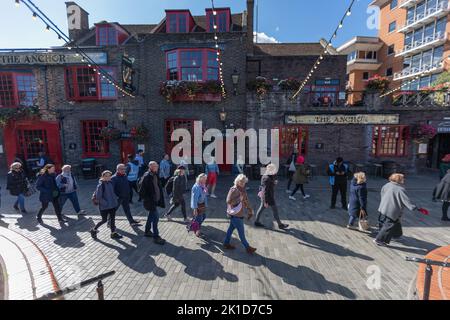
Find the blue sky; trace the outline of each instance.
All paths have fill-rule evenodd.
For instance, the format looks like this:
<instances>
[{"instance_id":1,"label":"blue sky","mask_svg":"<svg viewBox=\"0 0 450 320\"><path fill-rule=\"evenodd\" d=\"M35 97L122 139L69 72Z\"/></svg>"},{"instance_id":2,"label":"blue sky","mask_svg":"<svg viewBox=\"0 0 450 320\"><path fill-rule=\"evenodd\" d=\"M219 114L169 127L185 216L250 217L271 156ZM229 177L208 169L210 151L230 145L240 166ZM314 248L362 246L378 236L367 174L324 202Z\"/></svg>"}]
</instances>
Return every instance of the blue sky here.
<instances>
[{"instance_id":1,"label":"blue sky","mask_svg":"<svg viewBox=\"0 0 450 320\"><path fill-rule=\"evenodd\" d=\"M351 0L259 0L259 32L280 42L314 42L323 37L328 39L348 6ZM120 22L126 24L153 24L158 22L164 17L164 9L190 9L193 15L203 14L205 8L211 6L211 0L74 0L90 14L90 24L103 20ZM23 4L17 8L12 0L0 0L0 31L0 48L45 48L51 46L63 45L52 32L44 32L44 26L40 20L34 21L31 17L31 13ZM377 30L366 25L371 14L368 10L368 5L372 0L356 0L351 16L347 18L333 45L340 45L356 35L377 35ZM34 0L34 3L65 31L67 30L65 0ZM245 8L246 0L215 0L216 7L230 7L233 13L242 12ZM263 34L260 39L265 38Z\"/></svg>"}]
</instances>

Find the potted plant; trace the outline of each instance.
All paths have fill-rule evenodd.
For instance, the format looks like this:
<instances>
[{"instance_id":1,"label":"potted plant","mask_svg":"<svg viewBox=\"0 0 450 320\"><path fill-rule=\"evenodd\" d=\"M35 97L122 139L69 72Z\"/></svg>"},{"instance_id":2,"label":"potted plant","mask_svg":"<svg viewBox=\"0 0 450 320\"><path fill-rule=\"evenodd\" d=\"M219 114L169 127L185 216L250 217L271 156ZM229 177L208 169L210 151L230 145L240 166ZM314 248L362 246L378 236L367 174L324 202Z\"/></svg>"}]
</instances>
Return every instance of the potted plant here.
<instances>
[{"instance_id":1,"label":"potted plant","mask_svg":"<svg viewBox=\"0 0 450 320\"><path fill-rule=\"evenodd\" d=\"M132 128L130 132L132 137L136 140L140 141L148 139L149 135L149 129L143 124L140 125Z\"/></svg>"},{"instance_id":2,"label":"potted plant","mask_svg":"<svg viewBox=\"0 0 450 320\"><path fill-rule=\"evenodd\" d=\"M221 83L215 80L209 80L204 82L188 81L180 81L172 80L161 83L160 90L160 95L166 98L167 102L182 101L220 101Z\"/></svg>"},{"instance_id":3,"label":"potted plant","mask_svg":"<svg viewBox=\"0 0 450 320\"><path fill-rule=\"evenodd\" d=\"M39 107L35 106L29 107L7 108L0 108L0 127L4 127L12 121L14 122L22 120L40 118L41 116Z\"/></svg>"}]
</instances>

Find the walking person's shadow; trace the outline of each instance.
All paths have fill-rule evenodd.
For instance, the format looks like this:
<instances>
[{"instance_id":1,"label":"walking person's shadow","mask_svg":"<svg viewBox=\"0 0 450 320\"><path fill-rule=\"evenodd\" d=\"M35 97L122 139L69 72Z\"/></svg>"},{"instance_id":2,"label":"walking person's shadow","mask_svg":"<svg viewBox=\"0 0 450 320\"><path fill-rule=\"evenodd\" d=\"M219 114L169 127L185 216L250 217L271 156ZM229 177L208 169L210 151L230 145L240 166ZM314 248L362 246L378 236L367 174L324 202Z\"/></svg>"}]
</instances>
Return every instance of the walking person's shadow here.
<instances>
[{"instance_id":1,"label":"walking person's shadow","mask_svg":"<svg viewBox=\"0 0 450 320\"><path fill-rule=\"evenodd\" d=\"M54 227L44 222L41 226L49 230L51 235L55 240L53 242L63 248L82 248L85 244L77 233L84 233L90 230L94 227L94 221L90 218L81 217L77 220L72 219L68 220L68 225L62 224L60 229Z\"/></svg>"},{"instance_id":2,"label":"walking person's shadow","mask_svg":"<svg viewBox=\"0 0 450 320\"><path fill-rule=\"evenodd\" d=\"M301 290L315 292L321 294L325 294L333 292L342 296L348 299L356 299L354 292L342 285L328 280L321 274L305 266L293 266L282 261L277 260L260 255L256 252L254 255L249 255L243 251L237 249L230 251L223 251L224 255L229 258L249 265L253 267L265 267L272 273L278 276L286 283L294 286ZM211 226L204 227L209 229L209 237L206 244L202 245L202 248L215 252L223 247L222 242L226 235L224 231ZM268 279L264 285L269 286L271 285ZM263 280L259 278L257 279L262 282Z\"/></svg>"}]
</instances>

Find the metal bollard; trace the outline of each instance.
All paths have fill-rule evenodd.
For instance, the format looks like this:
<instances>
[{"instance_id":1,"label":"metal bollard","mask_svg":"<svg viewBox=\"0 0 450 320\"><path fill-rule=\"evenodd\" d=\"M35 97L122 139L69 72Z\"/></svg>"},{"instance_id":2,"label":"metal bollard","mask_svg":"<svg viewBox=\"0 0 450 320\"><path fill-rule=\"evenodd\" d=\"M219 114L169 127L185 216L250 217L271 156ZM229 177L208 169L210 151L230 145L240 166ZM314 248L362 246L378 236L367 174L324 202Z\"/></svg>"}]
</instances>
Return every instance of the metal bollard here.
<instances>
[{"instance_id":1,"label":"metal bollard","mask_svg":"<svg viewBox=\"0 0 450 320\"><path fill-rule=\"evenodd\" d=\"M99 280L97 285L96 292L97 290L98 300L104 300L104 286L101 280Z\"/></svg>"}]
</instances>

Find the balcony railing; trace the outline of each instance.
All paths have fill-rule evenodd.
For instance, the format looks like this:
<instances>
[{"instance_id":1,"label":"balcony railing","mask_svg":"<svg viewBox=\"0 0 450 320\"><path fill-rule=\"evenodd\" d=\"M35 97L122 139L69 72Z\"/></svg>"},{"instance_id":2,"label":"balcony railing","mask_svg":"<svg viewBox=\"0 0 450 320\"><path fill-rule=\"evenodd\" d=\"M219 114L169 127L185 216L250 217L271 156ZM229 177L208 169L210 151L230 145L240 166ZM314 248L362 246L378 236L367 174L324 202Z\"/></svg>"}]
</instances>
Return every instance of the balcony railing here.
<instances>
[{"instance_id":1,"label":"balcony railing","mask_svg":"<svg viewBox=\"0 0 450 320\"><path fill-rule=\"evenodd\" d=\"M394 80L401 80L414 77L419 75L425 72L430 73L436 73L442 71L442 70L444 66L444 62L442 60L435 63L429 64L424 65L420 67L408 68L404 69L402 72L398 72L394 74Z\"/></svg>"},{"instance_id":2,"label":"balcony railing","mask_svg":"<svg viewBox=\"0 0 450 320\"><path fill-rule=\"evenodd\" d=\"M413 6L417 3L423 0L401 0L399 4L399 8L409 8Z\"/></svg>"},{"instance_id":3,"label":"balcony railing","mask_svg":"<svg viewBox=\"0 0 450 320\"><path fill-rule=\"evenodd\" d=\"M406 91L394 94L391 98L392 100L391 106L395 107L450 107L450 94L447 90L435 91L417 90L415 91Z\"/></svg>"},{"instance_id":4,"label":"balcony railing","mask_svg":"<svg viewBox=\"0 0 450 320\"><path fill-rule=\"evenodd\" d=\"M374 64L378 63L378 59L374 59L360 58L355 58L353 59L347 61L348 66L349 64L358 63L369 63Z\"/></svg>"},{"instance_id":5,"label":"balcony railing","mask_svg":"<svg viewBox=\"0 0 450 320\"><path fill-rule=\"evenodd\" d=\"M398 32L407 32L411 30L420 25L425 24L435 19L446 15L450 9L449 1L441 1L435 7L426 9L423 13L417 15L413 18L407 20L405 25L399 28Z\"/></svg>"},{"instance_id":6,"label":"balcony railing","mask_svg":"<svg viewBox=\"0 0 450 320\"><path fill-rule=\"evenodd\" d=\"M435 35L429 36L420 41L416 41L409 45L407 45L401 50L397 51L396 56L396 57L403 56L410 54L413 54L419 51L425 50L430 48L441 44L445 42L448 38L447 33L438 32Z\"/></svg>"}]
</instances>

